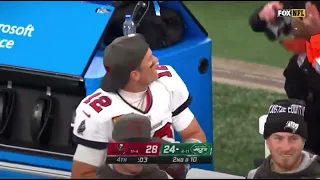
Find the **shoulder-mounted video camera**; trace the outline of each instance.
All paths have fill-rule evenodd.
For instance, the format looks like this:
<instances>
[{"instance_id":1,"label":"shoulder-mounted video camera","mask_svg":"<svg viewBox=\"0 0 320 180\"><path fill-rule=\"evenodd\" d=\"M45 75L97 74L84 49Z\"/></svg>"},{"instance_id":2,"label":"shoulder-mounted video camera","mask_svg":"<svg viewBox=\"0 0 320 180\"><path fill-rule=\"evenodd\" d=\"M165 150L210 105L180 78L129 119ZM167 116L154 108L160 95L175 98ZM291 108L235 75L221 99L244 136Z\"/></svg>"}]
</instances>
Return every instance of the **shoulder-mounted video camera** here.
<instances>
[{"instance_id":1,"label":"shoulder-mounted video camera","mask_svg":"<svg viewBox=\"0 0 320 180\"><path fill-rule=\"evenodd\" d=\"M281 40L285 39L288 37L292 38L292 29L291 25L292 19L291 17L277 17L274 23L268 23L265 32L265 34L270 41Z\"/></svg>"}]
</instances>

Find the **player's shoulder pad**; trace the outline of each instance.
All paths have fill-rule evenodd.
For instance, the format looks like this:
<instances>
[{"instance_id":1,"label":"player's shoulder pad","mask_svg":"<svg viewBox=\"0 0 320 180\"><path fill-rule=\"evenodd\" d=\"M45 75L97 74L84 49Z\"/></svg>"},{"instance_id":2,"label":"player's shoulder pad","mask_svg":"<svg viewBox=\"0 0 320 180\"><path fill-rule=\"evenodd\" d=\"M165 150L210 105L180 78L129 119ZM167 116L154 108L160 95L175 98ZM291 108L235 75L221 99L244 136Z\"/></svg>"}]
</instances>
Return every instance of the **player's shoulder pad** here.
<instances>
[{"instance_id":1,"label":"player's shoulder pad","mask_svg":"<svg viewBox=\"0 0 320 180\"><path fill-rule=\"evenodd\" d=\"M165 85L168 90L173 91L184 91L188 92L187 88L185 84L181 78L177 73L171 66L167 65L160 65L157 71L158 71L159 79L158 79L161 83Z\"/></svg>"},{"instance_id":2,"label":"player's shoulder pad","mask_svg":"<svg viewBox=\"0 0 320 180\"><path fill-rule=\"evenodd\" d=\"M117 104L116 99L114 94L106 92L100 89L97 89L96 91L82 100L76 109L74 120L74 126L80 126L80 124L83 120L90 119L90 124L107 124L112 123L112 118L115 117L119 116L117 108Z\"/></svg>"},{"instance_id":3,"label":"player's shoulder pad","mask_svg":"<svg viewBox=\"0 0 320 180\"><path fill-rule=\"evenodd\" d=\"M117 109L117 104L118 106L116 95L112 93L106 92L101 89L97 89L96 91L82 100L77 108L76 112L81 111L81 112L85 111L86 114L95 115L93 116L103 115L104 119L109 118L108 116L112 117L113 115L114 110Z\"/></svg>"},{"instance_id":4,"label":"player's shoulder pad","mask_svg":"<svg viewBox=\"0 0 320 180\"><path fill-rule=\"evenodd\" d=\"M119 115L115 109L117 109L117 103L113 104L113 100L117 100L116 99L114 94L105 92L99 89L93 93L82 100L76 110L76 113L73 122L73 133L76 137L77 142L76 143L80 144L97 149L103 149L111 137L111 135L113 124L113 119Z\"/></svg>"},{"instance_id":5,"label":"player's shoulder pad","mask_svg":"<svg viewBox=\"0 0 320 180\"><path fill-rule=\"evenodd\" d=\"M159 75L159 82L165 86L167 90L171 95L171 103L170 108L171 106L173 114L178 114L180 110L183 110L190 105L192 100L186 85L174 69L170 66L159 66L158 77ZM184 108L179 108L182 107Z\"/></svg>"}]
</instances>

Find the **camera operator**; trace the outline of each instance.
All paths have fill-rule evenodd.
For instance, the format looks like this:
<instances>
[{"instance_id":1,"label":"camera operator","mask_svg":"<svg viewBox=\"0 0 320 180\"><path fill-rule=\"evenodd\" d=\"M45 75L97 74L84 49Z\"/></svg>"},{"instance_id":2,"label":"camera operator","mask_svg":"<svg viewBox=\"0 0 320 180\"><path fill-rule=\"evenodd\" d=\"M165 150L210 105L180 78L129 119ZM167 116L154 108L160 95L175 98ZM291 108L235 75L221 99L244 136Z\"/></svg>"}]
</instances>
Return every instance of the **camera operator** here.
<instances>
[{"instance_id":1,"label":"camera operator","mask_svg":"<svg viewBox=\"0 0 320 180\"><path fill-rule=\"evenodd\" d=\"M320 72L320 43L319 45L320 39L320 18L318 10L316 6L309 2L306 5L307 12L306 16L303 20L296 18L295 17L292 21L293 33L296 37L300 37L305 39L307 41L306 44L306 48L307 56L308 60L316 70L319 74Z\"/></svg>"},{"instance_id":2,"label":"camera operator","mask_svg":"<svg viewBox=\"0 0 320 180\"><path fill-rule=\"evenodd\" d=\"M281 39L277 31L275 34L269 32L272 26L278 19L276 14L276 10L281 9L302 9L306 8L306 17L302 20L297 18L293 18L289 26L289 31L296 37L294 38L280 41L284 48L294 54L290 59L288 64L283 74L285 77L285 90L288 97L304 100L306 104L305 120L308 125L308 139L305 145L305 148L319 155L320 153L320 132L318 132L320 128L320 74L316 71L316 67L313 62L320 57L319 52L319 42L317 45L317 37L319 40L319 17L316 9L320 7L320 1L311 1L307 3L306 1L275 1L267 3L264 7L257 9L249 20L250 25L253 31L258 32L264 32L270 40Z\"/></svg>"}]
</instances>

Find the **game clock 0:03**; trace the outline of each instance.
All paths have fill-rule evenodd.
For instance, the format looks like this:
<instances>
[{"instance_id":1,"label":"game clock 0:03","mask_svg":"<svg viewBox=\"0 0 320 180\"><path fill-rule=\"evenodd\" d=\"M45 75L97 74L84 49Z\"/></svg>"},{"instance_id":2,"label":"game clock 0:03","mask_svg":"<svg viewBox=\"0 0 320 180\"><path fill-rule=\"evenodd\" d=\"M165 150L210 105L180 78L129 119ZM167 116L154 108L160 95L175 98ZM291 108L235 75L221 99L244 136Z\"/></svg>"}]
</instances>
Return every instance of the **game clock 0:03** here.
<instances>
[{"instance_id":1,"label":"game clock 0:03","mask_svg":"<svg viewBox=\"0 0 320 180\"><path fill-rule=\"evenodd\" d=\"M141 164L148 163L148 157L139 157L138 156L137 163Z\"/></svg>"}]
</instances>

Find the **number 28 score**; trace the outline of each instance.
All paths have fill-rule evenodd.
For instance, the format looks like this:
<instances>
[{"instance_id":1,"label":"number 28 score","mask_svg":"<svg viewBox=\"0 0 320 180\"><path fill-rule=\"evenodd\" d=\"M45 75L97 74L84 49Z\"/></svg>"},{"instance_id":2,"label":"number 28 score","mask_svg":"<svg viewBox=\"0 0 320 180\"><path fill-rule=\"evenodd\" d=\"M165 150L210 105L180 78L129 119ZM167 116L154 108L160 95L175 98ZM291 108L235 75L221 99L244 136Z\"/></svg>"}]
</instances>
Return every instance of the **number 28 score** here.
<instances>
[{"instance_id":1,"label":"number 28 score","mask_svg":"<svg viewBox=\"0 0 320 180\"><path fill-rule=\"evenodd\" d=\"M160 154L161 146L160 144L148 144L147 146L146 144L145 154L148 155L158 155Z\"/></svg>"}]
</instances>

